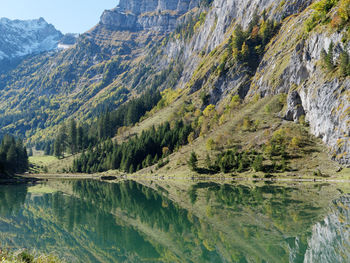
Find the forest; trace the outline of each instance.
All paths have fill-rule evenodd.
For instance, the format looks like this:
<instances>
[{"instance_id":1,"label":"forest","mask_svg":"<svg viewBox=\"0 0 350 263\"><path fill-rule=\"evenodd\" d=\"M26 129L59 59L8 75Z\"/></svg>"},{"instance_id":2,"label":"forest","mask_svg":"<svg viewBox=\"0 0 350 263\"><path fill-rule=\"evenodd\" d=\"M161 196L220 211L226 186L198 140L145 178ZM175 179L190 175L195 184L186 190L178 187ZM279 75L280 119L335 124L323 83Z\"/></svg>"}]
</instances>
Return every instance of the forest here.
<instances>
[{"instance_id":1,"label":"forest","mask_svg":"<svg viewBox=\"0 0 350 263\"><path fill-rule=\"evenodd\" d=\"M144 131L139 135L121 144L113 143L112 140L108 140L102 143L90 148L74 161L73 168L73 172L95 173L113 169L119 169L131 173L152 165L158 163L159 168L169 162L163 158L165 158L181 146L188 143L188 137L192 130L191 126L186 124L182 121L176 121L173 125L168 122L156 128L154 126L148 130Z\"/></svg>"},{"instance_id":2,"label":"forest","mask_svg":"<svg viewBox=\"0 0 350 263\"><path fill-rule=\"evenodd\" d=\"M64 153L67 152L73 154L80 152L90 147L90 148L106 140L114 137L120 127L133 125L140 120L140 119L146 112L151 110L162 98L160 92L153 88L150 88L142 94L139 98L133 99L118 108L117 110L101 114L93 124L89 125L86 123L81 123L78 125L74 119L70 120L67 125L62 125L53 143L48 142L43 148L45 149L45 154L52 154L59 158L64 157Z\"/></svg>"}]
</instances>

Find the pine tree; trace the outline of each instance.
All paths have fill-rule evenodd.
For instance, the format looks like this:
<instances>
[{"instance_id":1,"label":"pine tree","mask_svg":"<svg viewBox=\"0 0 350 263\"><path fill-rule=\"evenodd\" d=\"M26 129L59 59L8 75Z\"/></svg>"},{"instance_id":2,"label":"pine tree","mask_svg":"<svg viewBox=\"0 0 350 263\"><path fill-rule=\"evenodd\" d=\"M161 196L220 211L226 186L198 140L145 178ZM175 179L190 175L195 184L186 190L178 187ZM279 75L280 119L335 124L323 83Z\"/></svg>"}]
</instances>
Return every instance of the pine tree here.
<instances>
[{"instance_id":1,"label":"pine tree","mask_svg":"<svg viewBox=\"0 0 350 263\"><path fill-rule=\"evenodd\" d=\"M263 171L263 159L262 155L257 155L259 156L256 156L253 162L252 167L256 172Z\"/></svg>"},{"instance_id":2,"label":"pine tree","mask_svg":"<svg viewBox=\"0 0 350 263\"><path fill-rule=\"evenodd\" d=\"M62 156L62 144L59 137L57 138L56 139L54 143L54 156L58 157L56 158L61 158Z\"/></svg>"},{"instance_id":3,"label":"pine tree","mask_svg":"<svg viewBox=\"0 0 350 263\"><path fill-rule=\"evenodd\" d=\"M234 46L231 48L239 50L240 51L242 46L245 41L245 34L241 25L239 24L238 24L234 32L234 36L232 44Z\"/></svg>"},{"instance_id":4,"label":"pine tree","mask_svg":"<svg viewBox=\"0 0 350 263\"><path fill-rule=\"evenodd\" d=\"M198 160L196 153L193 150L192 152L189 159L188 164L192 171L196 171L198 167L197 168Z\"/></svg>"},{"instance_id":5,"label":"pine tree","mask_svg":"<svg viewBox=\"0 0 350 263\"><path fill-rule=\"evenodd\" d=\"M14 172L15 172L17 167L18 167L17 158L18 158L15 144L11 144L8 150L6 157L6 162L8 167L7 167L9 171Z\"/></svg>"},{"instance_id":6,"label":"pine tree","mask_svg":"<svg viewBox=\"0 0 350 263\"><path fill-rule=\"evenodd\" d=\"M77 147L78 151L81 151L86 148L87 145L86 144L84 130L82 126L79 126L77 130Z\"/></svg>"},{"instance_id":7,"label":"pine tree","mask_svg":"<svg viewBox=\"0 0 350 263\"><path fill-rule=\"evenodd\" d=\"M69 124L68 135L68 140L70 151L73 155L74 154L77 152L77 128L76 123L74 119L71 119Z\"/></svg>"},{"instance_id":8,"label":"pine tree","mask_svg":"<svg viewBox=\"0 0 350 263\"><path fill-rule=\"evenodd\" d=\"M340 63L339 68L340 66L340 72L343 77L345 77L349 75L349 54L345 51L343 51L340 56Z\"/></svg>"},{"instance_id":9,"label":"pine tree","mask_svg":"<svg viewBox=\"0 0 350 263\"><path fill-rule=\"evenodd\" d=\"M332 71L334 69L333 54L334 45L333 42L331 42L328 49L328 54L324 49L321 53L322 60L324 61L325 67L328 69L326 70Z\"/></svg>"},{"instance_id":10,"label":"pine tree","mask_svg":"<svg viewBox=\"0 0 350 263\"><path fill-rule=\"evenodd\" d=\"M50 155L51 153L51 144L50 143L46 143L44 150L44 154L46 155ZM32 155L32 152L31 153Z\"/></svg>"}]
</instances>

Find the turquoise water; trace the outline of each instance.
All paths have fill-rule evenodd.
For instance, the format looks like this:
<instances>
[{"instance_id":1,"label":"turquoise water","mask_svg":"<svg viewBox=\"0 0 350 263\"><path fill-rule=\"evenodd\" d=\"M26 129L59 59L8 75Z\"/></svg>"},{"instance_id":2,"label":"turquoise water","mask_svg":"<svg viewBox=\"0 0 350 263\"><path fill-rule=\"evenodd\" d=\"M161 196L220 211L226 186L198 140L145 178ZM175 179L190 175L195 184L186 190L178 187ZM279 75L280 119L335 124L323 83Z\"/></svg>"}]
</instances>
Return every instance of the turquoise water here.
<instances>
[{"instance_id":1,"label":"turquoise water","mask_svg":"<svg viewBox=\"0 0 350 263\"><path fill-rule=\"evenodd\" d=\"M81 181L62 181L42 183L34 186L20 185L0 186L0 243L2 247L17 249L27 248L42 253L54 253L69 262L312 262L350 262L350 196L336 185L283 185L257 184L246 185L230 183L182 183L177 186L175 182L167 183L127 181L116 183L83 180Z\"/></svg>"}]
</instances>

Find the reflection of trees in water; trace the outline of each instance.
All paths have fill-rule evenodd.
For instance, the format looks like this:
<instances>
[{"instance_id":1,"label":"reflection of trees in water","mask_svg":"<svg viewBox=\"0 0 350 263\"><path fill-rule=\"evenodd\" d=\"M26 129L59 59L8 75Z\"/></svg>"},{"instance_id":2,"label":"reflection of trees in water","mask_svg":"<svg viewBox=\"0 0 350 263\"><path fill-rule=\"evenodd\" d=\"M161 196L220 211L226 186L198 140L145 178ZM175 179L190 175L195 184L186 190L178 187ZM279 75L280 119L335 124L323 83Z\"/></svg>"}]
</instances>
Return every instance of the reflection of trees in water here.
<instances>
[{"instance_id":1,"label":"reflection of trees in water","mask_svg":"<svg viewBox=\"0 0 350 263\"><path fill-rule=\"evenodd\" d=\"M18 184L20 185L0 185L0 216L4 216L17 213L22 206L25 201L25 200L27 193L27 185L23 184Z\"/></svg>"},{"instance_id":2,"label":"reflection of trees in water","mask_svg":"<svg viewBox=\"0 0 350 263\"><path fill-rule=\"evenodd\" d=\"M64 255L74 254L80 261L93 262L116 262L114 261L140 262L144 260L148 262L249 262L303 262L312 226L324 216L324 210L313 201L319 198L318 191L304 195L302 189L267 185L250 187L239 185L208 183L200 183L193 186L187 194L193 197L193 207L187 210L168 198L168 191L154 185L154 189L132 181L113 184L94 181L71 181L75 197L58 193L33 196L27 200L20 217L7 216L12 219L11 226L7 226L18 235L17 244L36 244L39 249L50 252L55 246L59 247ZM11 191L4 191L0 187L0 213L7 214L11 211L18 211L25 199L26 187L19 186L15 192L10 186ZM151 230L155 235L147 235ZM9 203L16 204L8 208Z\"/></svg>"},{"instance_id":3,"label":"reflection of trees in water","mask_svg":"<svg viewBox=\"0 0 350 263\"><path fill-rule=\"evenodd\" d=\"M208 229L204 222L200 222L198 218L194 216L187 210L179 207L179 205L172 201L167 196L167 191L161 188L157 190L132 181L127 181L116 184L103 183L95 181L78 181L73 183L74 192L95 206L99 206L108 211L120 210L131 218L140 220L141 223L149 227L160 230L163 233L171 240L172 244L163 243L159 240L153 240L160 254L163 254L163 260L170 255L177 258L178 262L222 262L216 250L206 247L201 236L204 229ZM175 255L173 251L169 251L168 246L175 246L178 253L180 251L181 255Z\"/></svg>"},{"instance_id":4,"label":"reflection of trees in water","mask_svg":"<svg viewBox=\"0 0 350 263\"><path fill-rule=\"evenodd\" d=\"M60 193L56 193L52 195L47 195L35 199L33 205L42 208L47 208L48 211L52 210L59 226L63 227L67 232L62 234L66 235L62 243L60 235L51 237L63 248L73 242L76 246L73 252L81 262L84 257L89 262L100 262L101 257L109 262L113 262L117 259L122 260L128 257L149 259L150 258L157 258L159 255L150 243L136 231L130 227L117 224L115 216L93 203ZM43 234L48 229L38 227L43 230ZM41 244L45 247L45 241ZM138 262L138 260L132 262Z\"/></svg>"},{"instance_id":5,"label":"reflection of trees in water","mask_svg":"<svg viewBox=\"0 0 350 263\"><path fill-rule=\"evenodd\" d=\"M141 222L146 224L152 227L156 227L164 231L168 231L171 226L175 231L179 233L190 231L192 223L187 217L188 211L181 208L161 193L143 185L131 181L123 182L116 184L103 183L95 181L79 181L74 183L74 191L80 195L83 199L88 200L95 206L99 206L107 211L112 211L116 209L120 209L128 212L129 217L139 218Z\"/></svg>"}]
</instances>

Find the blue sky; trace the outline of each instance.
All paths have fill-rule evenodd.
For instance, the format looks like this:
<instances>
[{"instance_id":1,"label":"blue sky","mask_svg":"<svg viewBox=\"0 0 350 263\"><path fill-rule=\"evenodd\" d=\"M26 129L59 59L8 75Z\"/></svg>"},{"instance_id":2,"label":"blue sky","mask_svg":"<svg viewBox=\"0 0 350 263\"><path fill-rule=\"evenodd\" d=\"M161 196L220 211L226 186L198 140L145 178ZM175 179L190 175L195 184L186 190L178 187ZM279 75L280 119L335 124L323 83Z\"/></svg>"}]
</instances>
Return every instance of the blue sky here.
<instances>
[{"instance_id":1,"label":"blue sky","mask_svg":"<svg viewBox=\"0 0 350 263\"><path fill-rule=\"evenodd\" d=\"M98 23L100 16L104 10L113 8L118 5L119 0L0 0L0 17L6 17L10 19L33 19L43 17L48 22L54 25L56 28L64 33L83 33Z\"/></svg>"}]
</instances>

